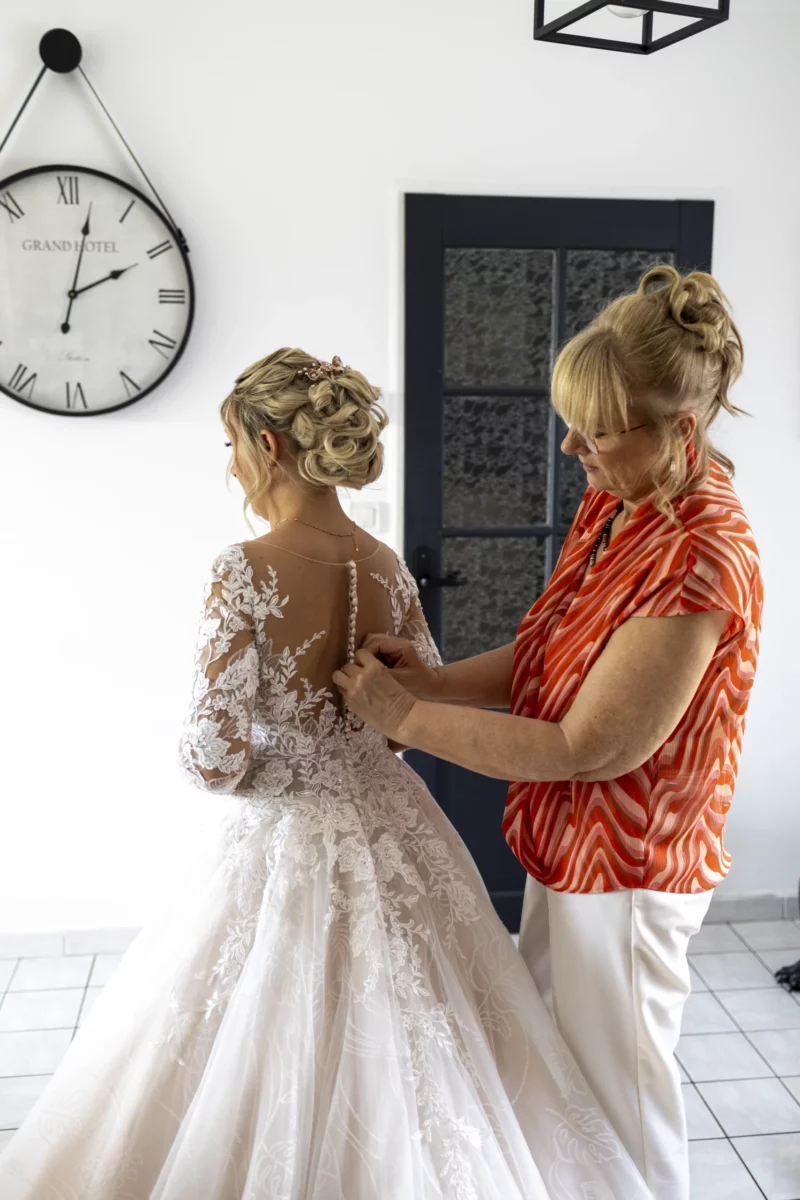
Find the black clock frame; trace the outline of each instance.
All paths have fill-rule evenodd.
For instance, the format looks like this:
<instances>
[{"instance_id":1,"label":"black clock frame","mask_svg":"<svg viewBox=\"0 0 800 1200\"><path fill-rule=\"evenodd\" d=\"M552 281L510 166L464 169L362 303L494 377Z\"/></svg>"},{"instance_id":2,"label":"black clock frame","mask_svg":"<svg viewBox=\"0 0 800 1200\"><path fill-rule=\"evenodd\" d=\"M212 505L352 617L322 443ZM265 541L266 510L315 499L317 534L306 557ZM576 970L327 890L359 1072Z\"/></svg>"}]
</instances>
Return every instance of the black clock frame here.
<instances>
[{"instance_id":1,"label":"black clock frame","mask_svg":"<svg viewBox=\"0 0 800 1200\"><path fill-rule=\"evenodd\" d=\"M0 181L0 190L4 190L20 180L42 174L57 172L90 175L104 179L124 188L155 213L173 236L176 247L182 256L188 279L188 318L183 338L166 369L155 382L135 396L115 406L93 410L70 410L48 407L20 397L0 383L0 391L19 403L49 415L72 417L101 417L116 412L140 401L162 384L178 364L185 350L192 330L195 314L195 293L194 280L184 238L162 210L137 188L116 176L98 169L67 164L49 164L20 171Z\"/></svg>"}]
</instances>

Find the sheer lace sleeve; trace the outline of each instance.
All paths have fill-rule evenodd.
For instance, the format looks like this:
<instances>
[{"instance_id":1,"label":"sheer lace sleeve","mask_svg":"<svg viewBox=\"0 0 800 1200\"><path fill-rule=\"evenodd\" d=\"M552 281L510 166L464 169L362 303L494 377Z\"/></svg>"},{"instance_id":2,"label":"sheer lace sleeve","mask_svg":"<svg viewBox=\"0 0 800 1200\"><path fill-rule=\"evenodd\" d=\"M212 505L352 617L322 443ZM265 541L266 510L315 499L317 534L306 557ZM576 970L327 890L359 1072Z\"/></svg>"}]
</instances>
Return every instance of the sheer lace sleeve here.
<instances>
[{"instance_id":1,"label":"sheer lace sleeve","mask_svg":"<svg viewBox=\"0 0 800 1200\"><path fill-rule=\"evenodd\" d=\"M395 614L396 635L404 638L412 642L422 662L431 667L442 666L442 660L431 633L422 609L417 583L403 559L398 559L397 586L390 590Z\"/></svg>"},{"instance_id":2,"label":"sheer lace sleeve","mask_svg":"<svg viewBox=\"0 0 800 1200\"><path fill-rule=\"evenodd\" d=\"M242 547L237 545L224 550L214 561L205 591L204 606L198 635L191 707L180 742L180 765L196 786L212 792L233 792L246 771L250 756L250 732L259 675L259 658L254 639L254 592L251 569Z\"/></svg>"}]
</instances>

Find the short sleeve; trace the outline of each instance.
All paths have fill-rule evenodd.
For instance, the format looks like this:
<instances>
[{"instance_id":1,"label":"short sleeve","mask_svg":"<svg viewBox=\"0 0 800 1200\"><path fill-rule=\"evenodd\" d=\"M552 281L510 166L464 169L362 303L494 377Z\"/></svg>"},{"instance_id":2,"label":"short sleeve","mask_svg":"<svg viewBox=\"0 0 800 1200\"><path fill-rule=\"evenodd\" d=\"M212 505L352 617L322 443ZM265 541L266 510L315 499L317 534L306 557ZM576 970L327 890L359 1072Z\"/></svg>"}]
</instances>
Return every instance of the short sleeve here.
<instances>
[{"instance_id":1,"label":"short sleeve","mask_svg":"<svg viewBox=\"0 0 800 1200\"><path fill-rule=\"evenodd\" d=\"M757 562L744 544L728 538L723 533L696 535L687 533L665 552L656 564L645 585L626 611L625 617L660 617L685 615L714 611L732 613L737 633L741 631L748 619Z\"/></svg>"},{"instance_id":2,"label":"short sleeve","mask_svg":"<svg viewBox=\"0 0 800 1200\"><path fill-rule=\"evenodd\" d=\"M206 586L197 642L191 704L181 737L179 754L181 767L196 786L212 792L233 792L245 773L250 759L251 729L259 672L259 658L254 638L253 589L252 572L242 547L237 545L222 552L215 560Z\"/></svg>"}]
</instances>

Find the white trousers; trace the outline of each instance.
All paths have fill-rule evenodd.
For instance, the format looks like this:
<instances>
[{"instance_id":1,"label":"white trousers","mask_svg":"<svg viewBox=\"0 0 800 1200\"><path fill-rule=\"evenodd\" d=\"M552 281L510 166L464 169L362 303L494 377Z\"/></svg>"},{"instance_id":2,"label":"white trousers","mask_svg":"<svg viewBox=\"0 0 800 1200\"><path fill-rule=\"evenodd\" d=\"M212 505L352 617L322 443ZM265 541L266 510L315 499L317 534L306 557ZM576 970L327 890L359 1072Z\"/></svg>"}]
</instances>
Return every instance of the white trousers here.
<instances>
[{"instance_id":1,"label":"white trousers","mask_svg":"<svg viewBox=\"0 0 800 1200\"><path fill-rule=\"evenodd\" d=\"M691 988L686 949L691 936L699 930L711 901L711 892L685 895L639 889L596 894L574 894L551 891L529 876L525 890L519 948L544 999L553 1012L560 1031L599 1102L657 1200L689 1200L688 1142L679 1071L674 1053L679 1038L683 1009Z\"/></svg>"}]
</instances>

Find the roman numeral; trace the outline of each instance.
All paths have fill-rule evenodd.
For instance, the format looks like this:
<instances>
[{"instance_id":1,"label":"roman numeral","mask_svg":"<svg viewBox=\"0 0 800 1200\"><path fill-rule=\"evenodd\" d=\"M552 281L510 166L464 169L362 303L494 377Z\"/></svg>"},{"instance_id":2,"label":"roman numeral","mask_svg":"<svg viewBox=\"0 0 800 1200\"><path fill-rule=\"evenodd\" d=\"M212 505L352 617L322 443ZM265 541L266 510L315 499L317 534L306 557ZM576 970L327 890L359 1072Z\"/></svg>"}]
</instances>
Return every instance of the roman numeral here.
<instances>
[{"instance_id":1,"label":"roman numeral","mask_svg":"<svg viewBox=\"0 0 800 1200\"><path fill-rule=\"evenodd\" d=\"M75 205L79 204L79 176L62 177L58 176L57 179L59 190L59 194L57 204L62 204Z\"/></svg>"},{"instance_id":2,"label":"roman numeral","mask_svg":"<svg viewBox=\"0 0 800 1200\"><path fill-rule=\"evenodd\" d=\"M174 350L178 343L175 340L157 330L153 330L155 337L149 339L149 344L160 354L166 359L169 359L170 355L169 351Z\"/></svg>"},{"instance_id":3,"label":"roman numeral","mask_svg":"<svg viewBox=\"0 0 800 1200\"><path fill-rule=\"evenodd\" d=\"M120 371L120 374L127 397L130 398L140 391L141 391L141 387L127 375L124 371Z\"/></svg>"},{"instance_id":4,"label":"roman numeral","mask_svg":"<svg viewBox=\"0 0 800 1200\"><path fill-rule=\"evenodd\" d=\"M0 208L5 209L12 223L25 215L23 211L10 192L6 192L4 195L0 195Z\"/></svg>"},{"instance_id":5,"label":"roman numeral","mask_svg":"<svg viewBox=\"0 0 800 1200\"><path fill-rule=\"evenodd\" d=\"M66 382L66 407L68 410L76 408L80 400L84 409L88 408L82 385L78 383L74 385L74 390L72 390L70 382Z\"/></svg>"},{"instance_id":6,"label":"roman numeral","mask_svg":"<svg viewBox=\"0 0 800 1200\"><path fill-rule=\"evenodd\" d=\"M135 204L135 200L132 200L120 218L118 223L123 223L131 210Z\"/></svg>"},{"instance_id":7,"label":"roman numeral","mask_svg":"<svg viewBox=\"0 0 800 1200\"><path fill-rule=\"evenodd\" d=\"M186 289L159 289L159 304L186 304Z\"/></svg>"},{"instance_id":8,"label":"roman numeral","mask_svg":"<svg viewBox=\"0 0 800 1200\"><path fill-rule=\"evenodd\" d=\"M172 249L172 245L171 241L167 240L147 251L148 257L152 260Z\"/></svg>"},{"instance_id":9,"label":"roman numeral","mask_svg":"<svg viewBox=\"0 0 800 1200\"><path fill-rule=\"evenodd\" d=\"M28 398L32 398L34 386L38 374L34 373L25 378L28 368L22 364L19 364L9 381L9 387L20 395L28 388Z\"/></svg>"}]
</instances>

